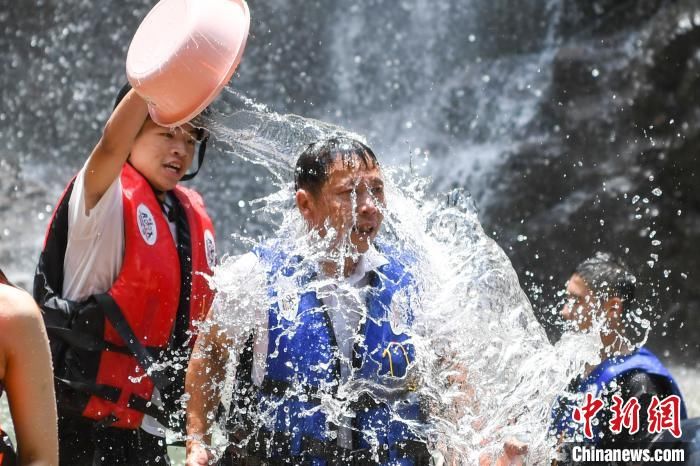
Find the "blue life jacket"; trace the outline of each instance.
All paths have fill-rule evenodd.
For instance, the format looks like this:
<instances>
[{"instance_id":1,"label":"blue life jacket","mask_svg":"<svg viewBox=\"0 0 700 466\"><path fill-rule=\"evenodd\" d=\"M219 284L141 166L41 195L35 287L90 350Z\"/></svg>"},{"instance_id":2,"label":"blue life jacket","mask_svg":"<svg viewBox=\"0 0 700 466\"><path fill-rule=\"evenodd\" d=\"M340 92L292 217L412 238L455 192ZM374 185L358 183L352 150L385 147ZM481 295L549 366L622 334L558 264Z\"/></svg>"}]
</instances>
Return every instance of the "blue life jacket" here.
<instances>
[{"instance_id":1,"label":"blue life jacket","mask_svg":"<svg viewBox=\"0 0 700 466\"><path fill-rule=\"evenodd\" d=\"M681 419L687 419L687 413L684 401L678 385L670 373L656 356L644 346L631 354L607 359L600 364L584 379L580 381L576 388L576 392L581 394L592 393L595 397L599 397L611 383L623 375L633 371L644 372L664 379L673 394L681 399L680 410ZM578 432L582 432L583 425L573 420L573 411L575 407L569 402L564 411L555 420L555 427L558 434L564 433L567 438L571 439ZM590 443L599 443L599 434L602 426L592 424L593 439L584 439ZM647 413L640 413L641 417ZM610 407L603 407L604 410Z\"/></svg>"},{"instance_id":2,"label":"blue life jacket","mask_svg":"<svg viewBox=\"0 0 700 466\"><path fill-rule=\"evenodd\" d=\"M268 291L273 303L269 310L268 332L269 336L266 375L258 395L258 412L264 412L274 422L268 425L270 435L279 438L281 432L288 446L275 452L279 456L304 457L305 464L324 465L327 459L309 452L308 442L333 446L338 441L331 436L326 414L319 404L320 395L336 395L341 376L336 341L329 314L314 290L306 286L316 278L315 270L298 270L302 258L289 256L272 244L254 251L266 267L268 274ZM356 344L353 357L354 379L363 379L380 384L388 378L405 376L409 365L415 358L415 348L408 333L394 333L390 321L392 297L412 285L412 277L405 269L408 258L403 258L390 248L381 247L389 262L372 272L366 300L367 316L360 330L364 337L364 344ZM353 450L370 449L373 438L385 456L378 462L411 466L416 463L400 453L398 449L409 441L417 443L417 437L403 420L419 421L420 409L415 397L410 401L410 396L390 407L385 403L374 401L356 409L353 421ZM277 296L276 276L294 277L297 296ZM409 305L405 322L407 331L414 319ZM273 447L269 456L276 456Z\"/></svg>"}]
</instances>

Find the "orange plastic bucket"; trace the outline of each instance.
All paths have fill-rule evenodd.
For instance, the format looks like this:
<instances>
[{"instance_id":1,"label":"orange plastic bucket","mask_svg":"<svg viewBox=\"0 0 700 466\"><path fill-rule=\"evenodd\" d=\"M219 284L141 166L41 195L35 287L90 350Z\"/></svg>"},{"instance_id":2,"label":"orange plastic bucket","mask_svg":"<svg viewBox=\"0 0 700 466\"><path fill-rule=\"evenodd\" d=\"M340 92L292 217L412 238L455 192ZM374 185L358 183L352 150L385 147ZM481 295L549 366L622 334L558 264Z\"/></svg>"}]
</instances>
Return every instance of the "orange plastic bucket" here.
<instances>
[{"instance_id":1,"label":"orange plastic bucket","mask_svg":"<svg viewBox=\"0 0 700 466\"><path fill-rule=\"evenodd\" d=\"M137 93L148 102L151 119L163 126L178 126L192 119L214 100L229 81L241 59L249 31L250 16L246 0L160 0L144 19L134 35L127 54L126 69L128 80Z\"/></svg>"}]
</instances>

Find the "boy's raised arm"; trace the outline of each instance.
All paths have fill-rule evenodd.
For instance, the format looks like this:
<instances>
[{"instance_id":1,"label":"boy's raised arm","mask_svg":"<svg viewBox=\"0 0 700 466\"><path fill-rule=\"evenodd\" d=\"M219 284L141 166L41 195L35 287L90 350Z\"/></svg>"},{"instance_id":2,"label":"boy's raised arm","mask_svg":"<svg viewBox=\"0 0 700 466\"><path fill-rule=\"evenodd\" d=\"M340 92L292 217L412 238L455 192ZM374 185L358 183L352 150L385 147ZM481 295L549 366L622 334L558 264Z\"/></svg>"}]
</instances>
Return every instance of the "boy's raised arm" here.
<instances>
[{"instance_id":1,"label":"boy's raised arm","mask_svg":"<svg viewBox=\"0 0 700 466\"><path fill-rule=\"evenodd\" d=\"M148 116L147 104L135 91L130 90L115 109L105 126L102 136L93 150L87 162L84 177L85 207L87 211L91 210L99 201L109 187L119 175L124 164L127 160L135 140Z\"/></svg>"}]
</instances>

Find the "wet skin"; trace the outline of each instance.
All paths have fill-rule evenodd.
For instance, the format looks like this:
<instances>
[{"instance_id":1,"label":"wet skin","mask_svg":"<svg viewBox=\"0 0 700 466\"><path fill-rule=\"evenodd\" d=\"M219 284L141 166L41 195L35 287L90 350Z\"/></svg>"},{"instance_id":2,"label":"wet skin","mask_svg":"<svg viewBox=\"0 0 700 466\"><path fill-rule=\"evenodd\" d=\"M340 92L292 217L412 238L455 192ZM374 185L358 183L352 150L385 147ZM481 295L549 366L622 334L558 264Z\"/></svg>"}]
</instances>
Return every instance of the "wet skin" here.
<instances>
[{"instance_id":1,"label":"wet skin","mask_svg":"<svg viewBox=\"0 0 700 466\"><path fill-rule=\"evenodd\" d=\"M561 311L562 317L567 321L573 322L579 331L587 331L592 325L594 316L600 307L600 303L595 294L587 285L581 276L577 274L573 274L567 283L566 287L567 299Z\"/></svg>"},{"instance_id":2,"label":"wet skin","mask_svg":"<svg viewBox=\"0 0 700 466\"><path fill-rule=\"evenodd\" d=\"M144 176L155 189L161 192L165 192L173 189L182 177L186 174L192 163L193 159L196 141L196 129L191 125L187 124L181 127L171 128L159 126L148 117L133 143L129 160L132 165Z\"/></svg>"},{"instance_id":3,"label":"wet skin","mask_svg":"<svg viewBox=\"0 0 700 466\"><path fill-rule=\"evenodd\" d=\"M561 311L561 315L564 319L573 323L577 330L585 332L591 328L596 320L604 320L600 333L603 346L602 354L605 358L614 353L622 351L627 347L626 342L621 337L625 335L622 322L623 304L619 297L613 296L606 299L602 298L589 287L581 276L577 274L573 274L567 283L567 299Z\"/></svg>"},{"instance_id":4,"label":"wet skin","mask_svg":"<svg viewBox=\"0 0 700 466\"><path fill-rule=\"evenodd\" d=\"M340 158L333 163L330 169L328 178L316 195L304 190L299 190L296 195L298 208L311 228L316 229L321 237L325 238L331 229L336 232L332 246L336 248L346 241L351 246L352 252L365 253L380 230L383 219L382 211L385 207L384 181L380 168L377 164L366 167L359 157L354 156L350 164Z\"/></svg>"}]
</instances>

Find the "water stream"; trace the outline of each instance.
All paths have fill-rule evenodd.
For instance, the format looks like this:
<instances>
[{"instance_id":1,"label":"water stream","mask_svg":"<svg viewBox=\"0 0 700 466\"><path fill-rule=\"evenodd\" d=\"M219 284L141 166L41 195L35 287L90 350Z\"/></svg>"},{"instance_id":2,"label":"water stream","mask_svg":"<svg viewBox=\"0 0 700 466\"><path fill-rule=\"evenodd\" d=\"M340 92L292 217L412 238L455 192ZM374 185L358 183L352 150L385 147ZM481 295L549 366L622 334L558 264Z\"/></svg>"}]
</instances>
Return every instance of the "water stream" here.
<instances>
[{"instance_id":1,"label":"water stream","mask_svg":"<svg viewBox=\"0 0 700 466\"><path fill-rule=\"evenodd\" d=\"M448 448L463 464L473 464L481 455L498 453L509 436L528 440L532 464L542 464L551 453L552 440L547 438L552 403L586 362L595 362L601 345L598 337L569 333L553 346L536 318L509 260L500 247L484 233L470 195L458 190L440 195L429 195L426 188L430 181L403 167L384 166L388 192L381 239L399 250L408 251L414 260L408 268L416 280L415 295L409 296L415 315L413 343L417 354L411 376L420 382L414 396L420 398L431 422L414 426L421 437ZM311 141L346 133L342 128L295 115L280 115L258 106L231 91L223 100L240 107L227 115L215 114L204 121L217 140L228 145L228 153L265 168L276 191L261 199L251 200L254 215L270 223L271 237L286 238L274 247L291 250L304 259L298 270L326 255L322 240L309 236L293 202L291 183L292 168L299 150ZM255 322L249 310L236 302L251 303L250 298L240 298L246 280L230 275L237 256L227 257L216 273L215 284L230 305L230 311L218 320L226 327L249 328ZM340 398L325 400L321 408L331 420L341 425L351 403L365 390L393 402L385 387L350 380L339 388ZM236 233L235 242L249 248L266 243L259 236ZM340 282L333 294L354 293ZM271 421L261 415L260 427ZM312 282L309 287L323 286Z\"/></svg>"}]
</instances>

